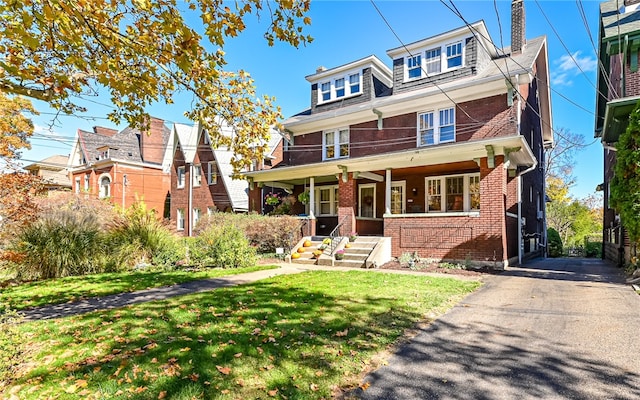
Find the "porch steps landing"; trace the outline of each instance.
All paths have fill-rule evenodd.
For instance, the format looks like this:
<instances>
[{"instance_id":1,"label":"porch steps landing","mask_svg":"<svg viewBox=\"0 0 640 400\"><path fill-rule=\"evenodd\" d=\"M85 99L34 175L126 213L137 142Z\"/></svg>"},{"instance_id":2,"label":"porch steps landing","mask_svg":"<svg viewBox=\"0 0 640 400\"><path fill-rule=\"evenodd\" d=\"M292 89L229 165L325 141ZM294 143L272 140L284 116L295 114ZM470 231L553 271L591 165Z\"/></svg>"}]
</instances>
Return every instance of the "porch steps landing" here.
<instances>
[{"instance_id":1,"label":"porch steps landing","mask_svg":"<svg viewBox=\"0 0 640 400\"><path fill-rule=\"evenodd\" d=\"M303 238L293 250L294 252L303 244L305 240L310 240L312 245L305 248L304 252L300 253L300 257L296 259L291 259L291 263L302 264L311 264L329 266L339 266L357 268L362 268L366 267L366 262L369 256L378 244L381 238L372 236L360 236L353 242L348 242L347 238L342 239L336 250L344 249L344 258L341 260L336 260L330 253L330 249L326 248L318 258L314 257L313 251L318 250L318 247L322 245L322 241L325 237L309 237Z\"/></svg>"}]
</instances>

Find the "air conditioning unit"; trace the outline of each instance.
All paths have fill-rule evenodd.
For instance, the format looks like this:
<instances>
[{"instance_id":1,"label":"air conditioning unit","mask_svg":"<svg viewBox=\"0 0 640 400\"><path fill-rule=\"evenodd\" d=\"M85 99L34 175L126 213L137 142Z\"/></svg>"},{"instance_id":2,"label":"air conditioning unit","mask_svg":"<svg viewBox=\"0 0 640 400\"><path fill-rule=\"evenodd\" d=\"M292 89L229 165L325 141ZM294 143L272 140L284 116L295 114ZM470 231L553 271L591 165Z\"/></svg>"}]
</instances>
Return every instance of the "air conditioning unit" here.
<instances>
[{"instance_id":1,"label":"air conditioning unit","mask_svg":"<svg viewBox=\"0 0 640 400\"><path fill-rule=\"evenodd\" d=\"M541 220L542 218L543 220L544 215L543 211L539 210L538 212L537 210L537 219Z\"/></svg>"}]
</instances>

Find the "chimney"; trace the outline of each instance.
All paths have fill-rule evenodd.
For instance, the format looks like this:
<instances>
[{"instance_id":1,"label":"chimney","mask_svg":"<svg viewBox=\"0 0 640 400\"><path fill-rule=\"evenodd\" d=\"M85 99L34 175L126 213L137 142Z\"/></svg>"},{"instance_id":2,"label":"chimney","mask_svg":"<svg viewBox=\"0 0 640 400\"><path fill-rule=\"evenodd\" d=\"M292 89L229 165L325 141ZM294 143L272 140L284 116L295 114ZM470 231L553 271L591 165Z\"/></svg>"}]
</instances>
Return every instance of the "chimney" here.
<instances>
[{"instance_id":1,"label":"chimney","mask_svg":"<svg viewBox=\"0 0 640 400\"><path fill-rule=\"evenodd\" d=\"M97 134L112 137L119 132L115 129L107 128L106 127L94 126L93 129L94 133Z\"/></svg>"},{"instance_id":2,"label":"chimney","mask_svg":"<svg viewBox=\"0 0 640 400\"><path fill-rule=\"evenodd\" d=\"M316 73L318 73L323 72L327 70L324 66L319 66L318 68L317 66Z\"/></svg>"},{"instance_id":3,"label":"chimney","mask_svg":"<svg viewBox=\"0 0 640 400\"><path fill-rule=\"evenodd\" d=\"M151 117L149 131L140 133L140 139L141 155L143 162L161 164L163 160L165 145L163 135L164 127L164 120L153 117Z\"/></svg>"},{"instance_id":4,"label":"chimney","mask_svg":"<svg viewBox=\"0 0 640 400\"><path fill-rule=\"evenodd\" d=\"M525 30L525 17L524 4L523 0L512 0L511 9L511 54L516 55L521 54L526 43Z\"/></svg>"}]
</instances>

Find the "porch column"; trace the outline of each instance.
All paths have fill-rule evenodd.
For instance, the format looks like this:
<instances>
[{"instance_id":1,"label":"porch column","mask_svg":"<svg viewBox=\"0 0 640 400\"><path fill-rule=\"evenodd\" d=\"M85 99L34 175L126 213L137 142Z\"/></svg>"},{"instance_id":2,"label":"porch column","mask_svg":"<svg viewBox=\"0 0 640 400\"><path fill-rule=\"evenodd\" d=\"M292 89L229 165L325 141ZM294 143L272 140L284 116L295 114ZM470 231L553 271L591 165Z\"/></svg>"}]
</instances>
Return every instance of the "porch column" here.
<instances>
[{"instance_id":1,"label":"porch column","mask_svg":"<svg viewBox=\"0 0 640 400\"><path fill-rule=\"evenodd\" d=\"M338 223L343 222L342 234L346 235L350 232L356 232L357 230L355 214L355 209L357 205L356 196L356 182L353 178L353 173L348 173L348 178L346 183L341 179L338 180L339 186Z\"/></svg>"},{"instance_id":2,"label":"porch column","mask_svg":"<svg viewBox=\"0 0 640 400\"><path fill-rule=\"evenodd\" d=\"M385 190L385 215L391 214L391 182L392 184L391 170L389 167L387 170L386 168Z\"/></svg>"},{"instance_id":3,"label":"porch column","mask_svg":"<svg viewBox=\"0 0 640 400\"><path fill-rule=\"evenodd\" d=\"M309 217L313 219L315 218L315 179L314 177L310 177L309 192L310 197L309 198Z\"/></svg>"}]
</instances>

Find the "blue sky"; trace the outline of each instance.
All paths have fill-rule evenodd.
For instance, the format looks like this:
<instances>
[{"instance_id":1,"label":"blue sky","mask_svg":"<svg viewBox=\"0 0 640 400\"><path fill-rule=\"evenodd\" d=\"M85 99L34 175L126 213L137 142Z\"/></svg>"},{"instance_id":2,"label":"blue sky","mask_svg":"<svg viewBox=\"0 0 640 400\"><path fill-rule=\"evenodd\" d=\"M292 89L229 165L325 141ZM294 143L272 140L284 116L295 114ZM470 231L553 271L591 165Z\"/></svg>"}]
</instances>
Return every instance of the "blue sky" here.
<instances>
[{"instance_id":1,"label":"blue sky","mask_svg":"<svg viewBox=\"0 0 640 400\"><path fill-rule=\"evenodd\" d=\"M238 37L230 40L225 48L229 69L248 71L255 81L257 93L275 96L285 118L310 107L310 87L304 76L314 73L318 66L334 67L374 54L391 68L391 60L386 54L387 50L463 26L464 22L439 1L374 1L391 28L389 28L370 0L344 1L314 0L311 5L311 24L306 31L314 37L313 43L298 49L281 43L270 48L262 37L267 20L249 19L247 30ZM575 172L577 183L570 189L573 197L582 198L594 192L596 185L602 182L602 145L593 139L596 71L596 51L591 41L597 41L599 1L525 0L526 24L526 38L533 38L546 34L548 42L554 129L564 129L583 136L586 143L593 143L578 154ZM84 118L60 115L50 131L54 112L41 103L33 103L43 114L34 119L38 134L32 141L33 149L22 154L25 161L38 160L54 154L69 154L76 129L89 129L96 125L115 127L110 121L103 119L109 110L109 97L97 97L86 103L88 110ZM499 46L510 46L510 0L495 1L453 1L468 22L484 20L495 43ZM190 106L191 98L178 94L173 105L156 104L147 109L151 114L165 119L168 125L173 122L189 123L182 114ZM585 21L580 11L580 5L584 11Z\"/></svg>"}]
</instances>

